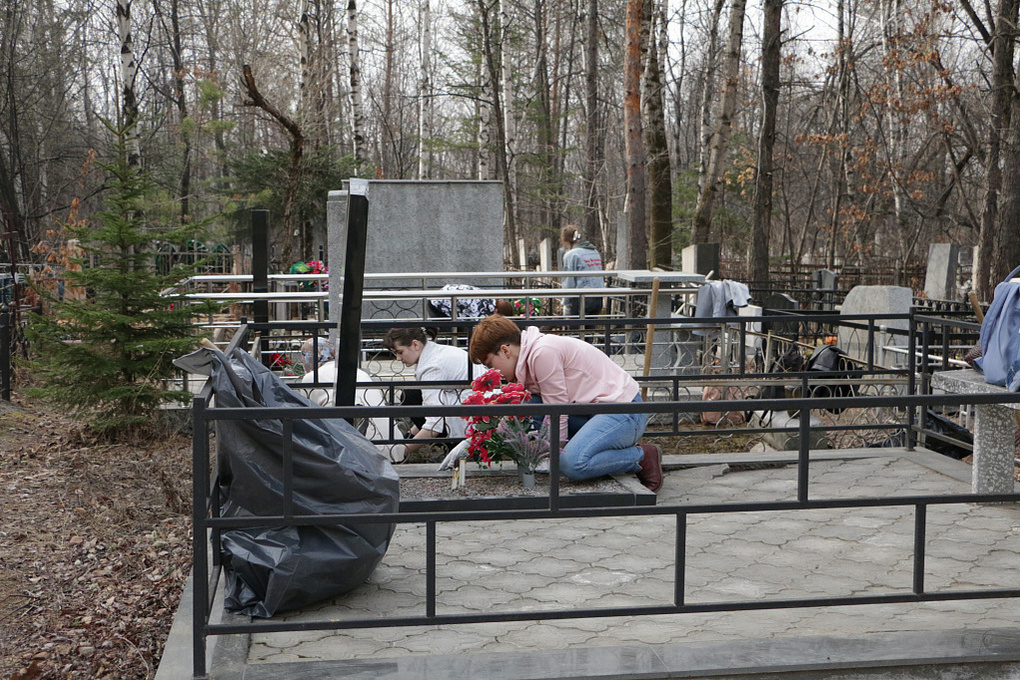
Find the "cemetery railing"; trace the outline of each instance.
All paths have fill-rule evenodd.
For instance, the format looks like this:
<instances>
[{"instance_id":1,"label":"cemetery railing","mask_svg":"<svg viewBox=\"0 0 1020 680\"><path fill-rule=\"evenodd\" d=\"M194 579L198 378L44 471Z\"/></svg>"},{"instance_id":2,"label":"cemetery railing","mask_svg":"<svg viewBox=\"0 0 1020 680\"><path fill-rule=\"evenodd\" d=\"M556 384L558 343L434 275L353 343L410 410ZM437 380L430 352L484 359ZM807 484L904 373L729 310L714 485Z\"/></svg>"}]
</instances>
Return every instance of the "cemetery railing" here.
<instances>
[{"instance_id":1,"label":"cemetery railing","mask_svg":"<svg viewBox=\"0 0 1020 680\"><path fill-rule=\"evenodd\" d=\"M698 447L709 439L748 444L784 431L777 419L758 405L762 394L802 394L801 378L809 377L811 392L828 391L866 395L913 393L913 374L906 362L915 351L909 345L912 315L797 314L754 317L701 318L531 319L520 323L538 325L548 332L580 335L604 351L639 380L646 400L687 400L718 399L721 393L743 401L741 409L710 423L674 414L666 421L657 419L652 436L685 437ZM845 411L820 413L831 445L837 448L879 445L891 437L904 439L913 428L893 409L856 408ZM327 335L333 325L328 322L296 322L244 323L244 338L258 339L251 350L267 364L283 369L301 365L298 350L306 339ZM390 403L399 403L399 392L409 387L414 375L381 346L381 337L389 328L419 326L417 319L368 320L362 323L362 367L374 376L375 382L358 386L384 390ZM847 369L830 375L804 369L801 373L776 363L791 348L797 348L806 359L816 347L799 340L814 326L824 327L825 338L852 353ZM472 321L429 320L439 331L439 341L467 347ZM301 387L333 387L315 380ZM645 342L650 328L654 338L650 346Z\"/></svg>"},{"instance_id":2,"label":"cemetery railing","mask_svg":"<svg viewBox=\"0 0 1020 680\"><path fill-rule=\"evenodd\" d=\"M193 670L195 678L206 675L206 642L209 635L440 625L504 621L635 616L892 603L1020 597L1020 589L1013 587L926 588L925 560L928 508L952 504L1020 502L1020 493L935 495L915 494L888 497L820 498L811 494L810 475L811 409L890 408L905 414L933 407L961 407L967 404L1020 402L1020 394L974 395L926 395L909 392L898 395L814 398L761 399L757 406L771 410L791 409L797 412L796 489L792 497L766 502L580 508L564 507L559 494L558 456L552 455L548 504L540 509L472 511L421 511L366 515L302 515L292 512L293 469L286 455L294 422L304 419L426 415L466 416L483 412L493 415L548 415L643 412L662 417L696 414L709 409L743 409L744 401L653 401L637 404L405 407L216 408L211 402L211 387L207 385L193 403L194 431L194 555ZM665 604L597 608L568 606L546 610L497 611L463 614L437 612L436 526L445 523L601 517L643 517L656 516L675 522L673 585ZM689 602L685 577L688 549L686 530L688 517L697 515L831 509L853 510L878 507L909 507L913 514L912 584L909 590L783 599L737 599L719 602ZM213 602L221 580L220 542L223 532L236 528L267 526L333 525L352 522L420 525L425 534L424 573L426 588L421 614L328 620L309 615L293 621L240 621L212 622ZM283 482L285 511L283 515L221 518L217 467L211 459L210 435L218 420L269 419L283 421ZM561 444L557 429L553 428L551 446L557 452ZM797 376L807 395L812 376ZM238 333L231 345L239 346L242 336Z\"/></svg>"}]
</instances>

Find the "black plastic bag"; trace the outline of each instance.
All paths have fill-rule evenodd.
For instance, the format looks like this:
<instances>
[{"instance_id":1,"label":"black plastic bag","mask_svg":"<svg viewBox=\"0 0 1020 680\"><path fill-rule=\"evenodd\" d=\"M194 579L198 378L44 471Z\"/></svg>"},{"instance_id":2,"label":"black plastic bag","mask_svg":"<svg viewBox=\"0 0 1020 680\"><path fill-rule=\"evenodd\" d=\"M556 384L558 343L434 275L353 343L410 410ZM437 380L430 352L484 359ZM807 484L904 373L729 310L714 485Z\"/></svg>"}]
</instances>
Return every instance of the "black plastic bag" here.
<instances>
[{"instance_id":1,"label":"black plastic bag","mask_svg":"<svg viewBox=\"0 0 1020 680\"><path fill-rule=\"evenodd\" d=\"M849 381L852 368L852 363L848 356L840 348L830 345L826 345L816 349L811 356L807 363L808 370L821 371L835 374L829 379L841 379ZM844 384L830 385L819 385L811 388L810 393L811 398L847 397L856 395L856 387L848 382ZM830 413L837 414L842 413L846 408L831 407L827 409Z\"/></svg>"},{"instance_id":2,"label":"black plastic bag","mask_svg":"<svg viewBox=\"0 0 1020 680\"><path fill-rule=\"evenodd\" d=\"M225 608L249 616L266 617L339 595L360 585L384 556L394 529L390 522L322 526L257 527L222 532L223 559L227 580ZM367 514L397 512L399 504L399 480L391 465L361 433L343 420L302 419L292 421L293 514ZM284 514L283 453L283 425L280 420L216 420L217 454L223 517ZM174 362L182 368L211 376L216 407L305 407L313 405L247 353L236 349L230 356L205 348Z\"/></svg>"}]
</instances>

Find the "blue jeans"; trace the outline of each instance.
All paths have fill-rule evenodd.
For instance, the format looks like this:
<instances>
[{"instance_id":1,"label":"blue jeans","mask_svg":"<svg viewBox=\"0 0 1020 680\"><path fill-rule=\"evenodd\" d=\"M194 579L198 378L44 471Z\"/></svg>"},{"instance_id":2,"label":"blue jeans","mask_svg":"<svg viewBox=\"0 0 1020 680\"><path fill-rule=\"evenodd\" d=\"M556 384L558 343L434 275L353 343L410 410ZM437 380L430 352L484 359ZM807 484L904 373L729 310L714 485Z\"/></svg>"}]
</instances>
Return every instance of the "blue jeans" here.
<instances>
[{"instance_id":1,"label":"blue jeans","mask_svg":"<svg viewBox=\"0 0 1020 680\"><path fill-rule=\"evenodd\" d=\"M647 422L647 414L598 414L591 416L568 416L568 441L560 452L560 471L570 479L579 480L595 478L616 473L638 472L644 452L637 442L644 433ZM529 401L541 403L540 397L535 396ZM634 398L632 402L642 402L640 394Z\"/></svg>"}]
</instances>

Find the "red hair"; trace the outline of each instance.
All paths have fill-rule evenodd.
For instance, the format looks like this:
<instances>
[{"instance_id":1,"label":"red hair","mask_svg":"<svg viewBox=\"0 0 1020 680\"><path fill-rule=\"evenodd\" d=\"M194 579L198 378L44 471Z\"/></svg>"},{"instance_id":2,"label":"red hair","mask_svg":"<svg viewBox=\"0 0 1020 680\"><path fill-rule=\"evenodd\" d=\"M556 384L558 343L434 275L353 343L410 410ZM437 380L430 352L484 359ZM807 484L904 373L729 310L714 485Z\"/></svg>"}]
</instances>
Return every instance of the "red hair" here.
<instances>
[{"instance_id":1,"label":"red hair","mask_svg":"<svg viewBox=\"0 0 1020 680\"><path fill-rule=\"evenodd\" d=\"M473 330L469 348L469 356L474 363L481 363L491 354L496 354L503 344L520 345L521 337L521 331L514 322L499 314L494 314L480 321Z\"/></svg>"}]
</instances>

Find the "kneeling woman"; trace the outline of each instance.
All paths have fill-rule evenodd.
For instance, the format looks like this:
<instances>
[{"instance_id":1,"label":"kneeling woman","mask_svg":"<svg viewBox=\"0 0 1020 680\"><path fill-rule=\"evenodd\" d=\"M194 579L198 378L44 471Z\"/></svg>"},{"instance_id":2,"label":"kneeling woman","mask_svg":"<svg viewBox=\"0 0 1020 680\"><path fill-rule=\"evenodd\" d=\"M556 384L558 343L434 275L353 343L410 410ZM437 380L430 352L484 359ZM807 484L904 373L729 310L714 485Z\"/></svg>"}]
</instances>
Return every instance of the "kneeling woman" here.
<instances>
[{"instance_id":1,"label":"kneeling woman","mask_svg":"<svg viewBox=\"0 0 1020 680\"><path fill-rule=\"evenodd\" d=\"M498 314L480 321L471 335L470 354L472 360L500 371L505 379L522 383L527 390L540 396L543 403L565 404L641 402L639 387L634 379L596 347L575 338L543 334L535 327L529 327L522 332L515 323ZM560 441L567 441L560 454L560 471L570 479L587 479L615 473L636 472L643 485L656 492L662 484L661 451L655 444L637 445L647 425L647 414L597 414L587 416L562 417L560 423Z\"/></svg>"},{"instance_id":2,"label":"kneeling woman","mask_svg":"<svg viewBox=\"0 0 1020 680\"><path fill-rule=\"evenodd\" d=\"M438 334L436 329L408 328L392 328L384 337L383 346L392 351L403 364L415 368L415 378L420 381L464 381L468 384L478 372L468 357L468 353L459 348L434 342ZM414 451L424 445L427 439L440 437L461 438L465 437L466 421L460 417L427 417L424 424L414 435L414 441L406 442L406 454ZM465 384L465 388L434 388L422 390L422 404L428 406L459 405L470 392L470 387Z\"/></svg>"}]
</instances>

